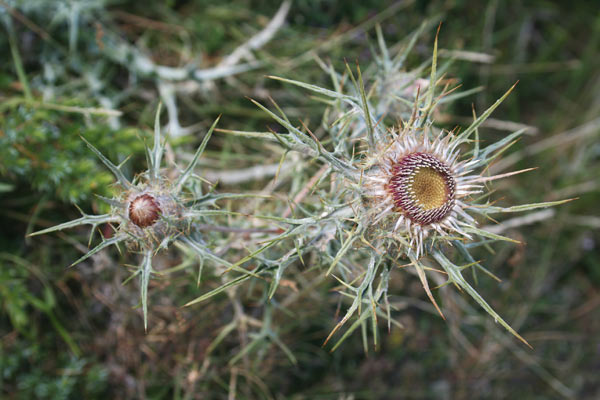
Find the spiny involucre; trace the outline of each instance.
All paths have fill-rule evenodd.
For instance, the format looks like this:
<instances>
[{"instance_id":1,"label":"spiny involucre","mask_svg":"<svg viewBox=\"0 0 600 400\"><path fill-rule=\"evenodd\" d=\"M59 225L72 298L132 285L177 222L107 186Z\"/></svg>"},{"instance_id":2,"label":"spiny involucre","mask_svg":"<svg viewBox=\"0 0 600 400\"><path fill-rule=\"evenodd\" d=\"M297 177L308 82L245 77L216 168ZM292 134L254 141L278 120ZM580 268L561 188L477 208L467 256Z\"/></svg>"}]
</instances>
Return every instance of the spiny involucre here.
<instances>
[{"instance_id":1,"label":"spiny involucre","mask_svg":"<svg viewBox=\"0 0 600 400\"><path fill-rule=\"evenodd\" d=\"M496 240L517 241L478 228L476 217L498 213L524 211L561 204L569 200L522 205L504 208L489 204L485 183L531 170L527 169L494 176L486 176L487 166L516 141L525 129L514 132L497 142L480 149L478 128L512 91L514 86L462 131L447 131L434 127L433 112L440 104L473 92L453 94L447 82L441 91L437 90L443 80L438 74L436 36L429 80L420 78L419 71L402 72L403 65L394 60L404 60L415 42L416 34L402 52L392 58L381 36L382 55L375 67L367 69L376 78L371 87L365 88L361 69L357 66L357 77L347 64L345 74L337 74L331 65L324 67L332 78L334 90L284 78L272 78L304 88L329 99L320 131L328 136L319 138L304 124L296 127L276 104L278 115L259 103L254 102L288 131L273 135L289 151L298 151L323 163L318 178L310 190L319 194L320 209L316 203L297 208L307 215L303 218L287 221L292 226L283 236L295 235L298 242L307 244L298 251L319 250L318 254L327 261L327 275L333 272L353 300L346 314L333 330L326 341L358 311L360 315L348 331L353 331L370 316L373 322L374 341L377 345L376 324L377 314L390 320L389 306L385 310L389 272L394 265L401 265L399 259L405 258L414 266L424 288L438 312L443 315L431 293L425 271L430 269L424 256L432 256L447 274L447 283L453 283L469 294L498 322L523 342L528 343L496 313L462 275L465 268L473 267L492 275L470 255L469 249ZM451 248L456 249L467 265L458 266L447 256ZM393 76L402 81L403 87L387 84ZM315 230L302 229L302 225L321 226L315 238ZM358 265L367 265L358 272L354 271ZM363 302L372 305L361 310ZM345 333L334 349L346 338Z\"/></svg>"},{"instance_id":2,"label":"spiny involucre","mask_svg":"<svg viewBox=\"0 0 600 400\"><path fill-rule=\"evenodd\" d=\"M160 125L160 104L156 113L154 132L154 144L152 149L146 147L148 169L138 175L132 180L127 179L121 170L123 164L115 165L88 141L82 138L93 153L95 153L115 176L119 190L113 198L100 198L110 205L110 212L102 215L90 215L83 213L81 218L33 233L29 236L39 235L87 224L92 225L89 241L91 243L94 231L100 224L112 224L115 233L109 238L104 238L101 242L72 264L77 264L109 246L124 243L128 249L142 254L142 261L135 273L140 275L140 288L144 322L144 326L147 331L147 293L149 280L152 273L152 258L159 250L168 248L173 241L179 241L199 255L201 259L209 259L221 265L230 266L227 262L216 256L206 245L200 236L194 229L194 223L215 214L218 210L209 209L218 199L240 197L234 194L198 193L197 184L194 190L186 190L186 185L191 178L196 179L193 172L219 119L214 122L186 168L174 180L161 173L161 167L164 144L161 140Z\"/></svg>"}]
</instances>

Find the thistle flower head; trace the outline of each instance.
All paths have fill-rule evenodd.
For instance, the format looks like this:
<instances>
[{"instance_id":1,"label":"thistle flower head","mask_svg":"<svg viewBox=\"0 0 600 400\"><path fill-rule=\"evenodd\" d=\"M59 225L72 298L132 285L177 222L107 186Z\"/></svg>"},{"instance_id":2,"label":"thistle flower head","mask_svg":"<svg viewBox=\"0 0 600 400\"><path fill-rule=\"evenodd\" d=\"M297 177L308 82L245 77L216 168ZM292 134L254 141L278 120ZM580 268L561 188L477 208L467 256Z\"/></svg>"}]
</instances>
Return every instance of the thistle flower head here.
<instances>
[{"instance_id":1,"label":"thistle flower head","mask_svg":"<svg viewBox=\"0 0 600 400\"><path fill-rule=\"evenodd\" d=\"M118 231L126 235L129 246L134 249L145 248L152 248L163 244L163 247L179 235L190 229L183 217L185 209L184 205L185 199L179 194L175 193L163 177L158 185L139 184L121 194L123 201L117 206L113 206L112 213L120 219Z\"/></svg>"},{"instance_id":2,"label":"thistle flower head","mask_svg":"<svg viewBox=\"0 0 600 400\"><path fill-rule=\"evenodd\" d=\"M368 199L368 223L372 224L391 217L396 219L393 226L393 232L403 232L408 236L409 242L418 257L422 254L425 240L432 231L446 237L452 231L470 239L470 236L459 227L466 221L472 225L475 220L463 211L468 205L462 200L467 196L481 191L481 186L477 184L480 176L468 175L479 160L458 161L459 154L451 134L441 135L430 141L428 132L420 132L412 127L406 127L398 134L394 134L390 143L371 156L375 159L368 161L366 165L372 165L364 172L363 183L364 196Z\"/></svg>"},{"instance_id":3,"label":"thistle flower head","mask_svg":"<svg viewBox=\"0 0 600 400\"><path fill-rule=\"evenodd\" d=\"M119 189L113 198L100 198L111 206L110 212L102 215L90 215L83 213L83 217L31 234L33 236L87 224L92 225L89 243L97 226L107 223L114 226L115 232L112 237L103 239L100 243L71 265L77 264L109 246L124 243L132 251L141 252L143 259L141 264L135 273L140 275L141 300L145 327L147 330L147 292L149 280L152 273L152 259L155 253L161 249L166 248L174 241L180 241L199 255L202 259L207 258L225 265L230 265L211 252L202 241L197 239L192 230L194 222L205 218L210 214L206 208L220 198L227 197L227 194L193 193L194 199L184 189L217 123L218 119L212 125L188 166L174 179L169 179L160 173L163 149L160 130L160 105L156 114L154 136L154 145L152 149L147 148L148 169L131 180L127 179L121 170L122 165L115 165L88 141L82 138L88 146L112 172L117 180ZM189 208L190 200L193 200L194 206Z\"/></svg>"}]
</instances>

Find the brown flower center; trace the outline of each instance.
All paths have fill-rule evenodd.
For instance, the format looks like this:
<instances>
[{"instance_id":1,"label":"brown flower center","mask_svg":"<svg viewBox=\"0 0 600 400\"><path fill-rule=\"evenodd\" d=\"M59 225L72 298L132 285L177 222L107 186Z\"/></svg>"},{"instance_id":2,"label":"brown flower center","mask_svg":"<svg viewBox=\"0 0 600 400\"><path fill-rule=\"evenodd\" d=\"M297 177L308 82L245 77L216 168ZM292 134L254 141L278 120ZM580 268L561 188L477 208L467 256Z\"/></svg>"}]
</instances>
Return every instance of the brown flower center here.
<instances>
[{"instance_id":1,"label":"brown flower center","mask_svg":"<svg viewBox=\"0 0 600 400\"><path fill-rule=\"evenodd\" d=\"M421 225L426 225L440 221L448 215L454 206L455 194L455 181L448 166L431 154L418 152L404 156L392 167L392 177L388 185L388 189L393 197L396 208L412 221Z\"/></svg>"},{"instance_id":2,"label":"brown flower center","mask_svg":"<svg viewBox=\"0 0 600 400\"><path fill-rule=\"evenodd\" d=\"M155 198L148 194L142 194L137 197L130 203L128 211L129 219L136 225L143 228L153 225L158 220L161 210Z\"/></svg>"}]
</instances>

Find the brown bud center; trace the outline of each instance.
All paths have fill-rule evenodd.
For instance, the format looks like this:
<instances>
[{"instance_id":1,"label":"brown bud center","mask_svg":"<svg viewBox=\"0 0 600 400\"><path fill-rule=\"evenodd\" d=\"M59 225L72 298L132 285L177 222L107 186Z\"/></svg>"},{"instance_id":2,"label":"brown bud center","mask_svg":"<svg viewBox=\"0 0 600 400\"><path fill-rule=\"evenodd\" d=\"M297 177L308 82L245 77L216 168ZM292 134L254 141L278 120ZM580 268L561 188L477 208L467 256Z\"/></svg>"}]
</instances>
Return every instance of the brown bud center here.
<instances>
[{"instance_id":1,"label":"brown bud center","mask_svg":"<svg viewBox=\"0 0 600 400\"><path fill-rule=\"evenodd\" d=\"M155 198L148 194L142 194L137 197L130 203L128 211L130 220L136 225L143 228L153 225L158 220L161 210Z\"/></svg>"}]
</instances>

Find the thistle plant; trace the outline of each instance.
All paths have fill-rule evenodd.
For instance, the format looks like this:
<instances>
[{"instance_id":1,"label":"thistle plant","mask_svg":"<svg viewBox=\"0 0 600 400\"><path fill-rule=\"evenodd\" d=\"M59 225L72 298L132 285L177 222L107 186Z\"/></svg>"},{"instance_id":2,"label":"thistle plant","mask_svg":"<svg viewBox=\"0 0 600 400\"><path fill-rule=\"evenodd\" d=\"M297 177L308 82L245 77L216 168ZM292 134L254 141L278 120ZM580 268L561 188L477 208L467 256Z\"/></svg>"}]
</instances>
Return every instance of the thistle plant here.
<instances>
[{"instance_id":1,"label":"thistle plant","mask_svg":"<svg viewBox=\"0 0 600 400\"><path fill-rule=\"evenodd\" d=\"M82 212L81 218L32 233L28 236L39 235L88 224L92 226L89 238L88 247L92 241L95 230L100 224L111 224L115 233L110 237L103 237L101 242L76 261L71 266L78 264L103 249L113 245L125 244L130 251L142 254L142 261L132 276L140 275L140 295L145 328L147 331L147 296L149 280L153 272L152 263L153 256L159 251L168 248L173 242L179 242L194 251L202 259L212 260L222 265L229 265L213 253L195 230L194 223L204 220L213 214L209 209L218 199L235 197L239 195L217 194L212 192L202 193L201 185L190 185L189 183L201 179L193 173L201 155L205 149L219 118L211 126L187 167L174 179L170 179L161 170L164 143L161 139L160 116L160 104L156 113L154 131L154 143L152 149L146 146L148 169L129 180L121 170L124 163L116 165L109 160L92 144L82 137L89 148L106 166L115 176L118 189L113 198L97 196L110 206L110 212L100 215L89 215Z\"/></svg>"},{"instance_id":2,"label":"thistle plant","mask_svg":"<svg viewBox=\"0 0 600 400\"><path fill-rule=\"evenodd\" d=\"M260 103L254 102L283 127L286 132L249 132L229 131L229 133L275 140L288 152L299 152L305 156L305 163L299 170L312 173L311 165L316 163L321 167L313 176L307 175L305 181L309 186L289 195L296 201L295 210L302 217L277 219L287 230L256 251L280 266L272 286L276 286L288 263L309 253L317 254L326 275L333 275L340 283L341 292L352 300L349 309L331 332L325 343L352 317L358 314L351 326L332 349L337 347L351 332L360 327L365 335L369 318L376 346L378 316L388 320L388 326L398 323L392 319L388 299L388 281L394 267L413 266L428 296L440 315L444 316L431 291L427 273L441 269L446 278L439 286L451 283L468 294L501 325L523 342L527 343L483 298L462 274L468 268L496 277L471 255L470 250L497 241L517 241L480 228L478 222L495 214L519 212L561 204L568 200L503 207L493 205L487 186L488 182L533 170L527 169L489 177L487 167L511 146L523 133L524 129L513 132L497 142L481 148L478 128L513 90L514 86L464 129L445 130L436 127L434 113L445 103L473 92L454 93L457 89L442 73L451 63L438 67L437 34L431 61L415 70L405 71L404 63L423 27L396 54L392 54L378 30L380 52L374 65L368 67L366 84L358 64L355 73L347 63L344 75L336 72L332 66L319 61L331 78L333 89L280 77L271 78L312 91L327 106L320 128L314 132L303 122L296 126L274 101L275 112ZM287 239L293 240L295 249L284 253ZM271 249L275 243L282 245L280 252ZM431 69L427 80L423 75L426 69Z\"/></svg>"}]
</instances>

